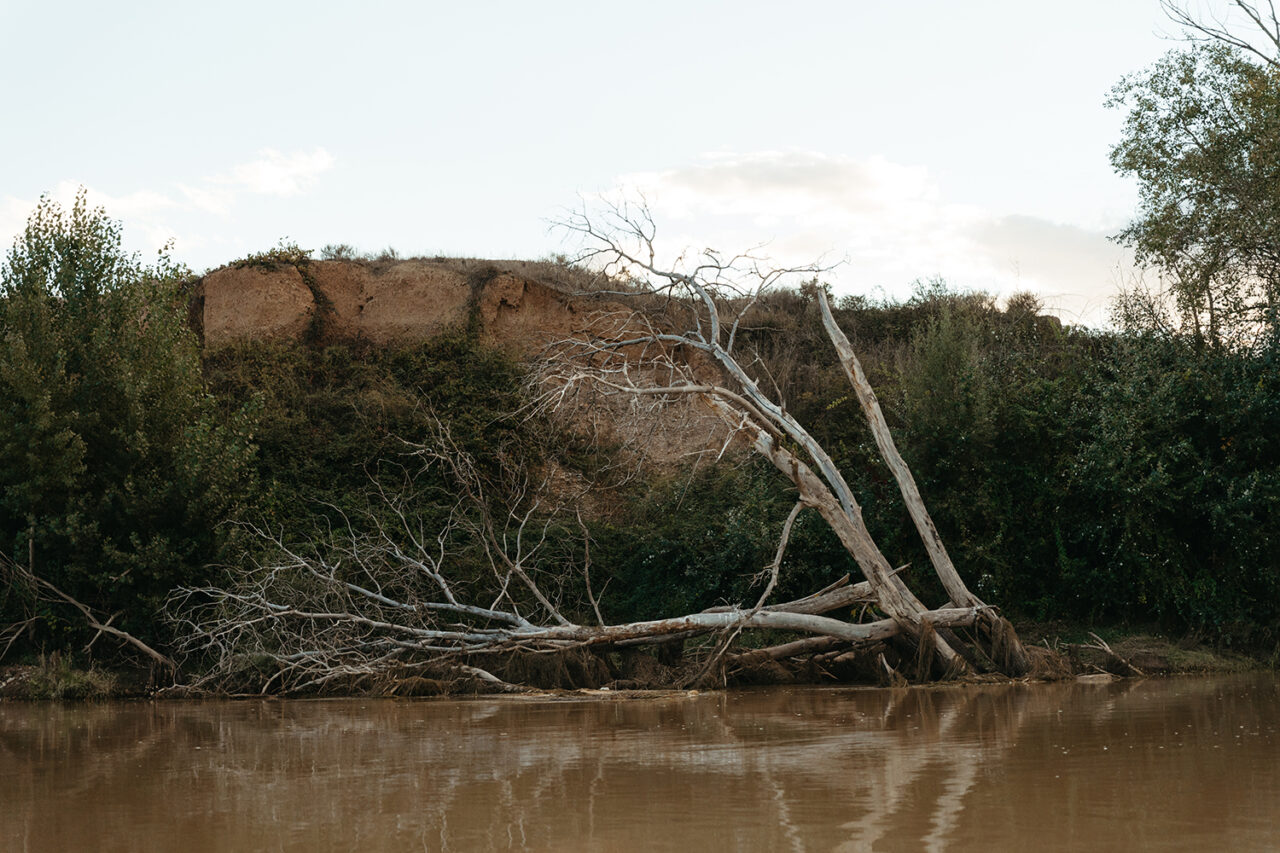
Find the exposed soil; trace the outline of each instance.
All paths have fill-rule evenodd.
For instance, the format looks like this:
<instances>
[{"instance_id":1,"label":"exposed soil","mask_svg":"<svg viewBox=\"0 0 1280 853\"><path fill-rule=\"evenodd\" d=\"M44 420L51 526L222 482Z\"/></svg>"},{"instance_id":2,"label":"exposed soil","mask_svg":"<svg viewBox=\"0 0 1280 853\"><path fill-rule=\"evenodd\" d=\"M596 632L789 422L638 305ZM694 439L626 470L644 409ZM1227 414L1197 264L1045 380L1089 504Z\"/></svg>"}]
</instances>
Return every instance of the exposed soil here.
<instances>
[{"instance_id":1,"label":"exposed soil","mask_svg":"<svg viewBox=\"0 0 1280 853\"><path fill-rule=\"evenodd\" d=\"M328 342L359 339L378 345L430 338L451 327L478 320L482 334L501 345L531 355L553 340L593 330L602 313L625 317L628 313L554 283L534 265L495 262L415 259L379 264L350 261L310 261L240 264L213 270L196 283L192 299L193 321L210 349L241 341L280 340Z\"/></svg>"}]
</instances>

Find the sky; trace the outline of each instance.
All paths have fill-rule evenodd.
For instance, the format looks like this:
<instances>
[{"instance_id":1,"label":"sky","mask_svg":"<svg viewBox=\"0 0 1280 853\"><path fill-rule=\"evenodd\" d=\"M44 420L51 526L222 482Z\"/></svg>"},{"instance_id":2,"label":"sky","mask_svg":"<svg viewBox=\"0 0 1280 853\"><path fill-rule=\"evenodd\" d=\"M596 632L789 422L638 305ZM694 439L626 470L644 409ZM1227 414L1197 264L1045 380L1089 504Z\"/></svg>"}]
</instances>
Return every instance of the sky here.
<instances>
[{"instance_id":1,"label":"sky","mask_svg":"<svg viewBox=\"0 0 1280 853\"><path fill-rule=\"evenodd\" d=\"M127 246L148 254L172 240L174 257L199 272L287 240L311 249L343 242L365 252L534 259L576 247L555 223L583 205L643 195L654 214L661 248L760 249L782 266L822 263L836 292L905 299L916 281L935 278L1002 296L1030 289L1068 322L1102 325L1111 295L1134 275L1127 252L1109 240L1135 214L1137 187L1111 170L1107 151L1118 139L1124 115L1103 105L1111 86L1178 46L1156 0L836 2L429 2L87 2L0 0L0 66L5 120L0 125L0 243L9 246L43 193L69 204L79 186L123 224Z\"/></svg>"}]
</instances>

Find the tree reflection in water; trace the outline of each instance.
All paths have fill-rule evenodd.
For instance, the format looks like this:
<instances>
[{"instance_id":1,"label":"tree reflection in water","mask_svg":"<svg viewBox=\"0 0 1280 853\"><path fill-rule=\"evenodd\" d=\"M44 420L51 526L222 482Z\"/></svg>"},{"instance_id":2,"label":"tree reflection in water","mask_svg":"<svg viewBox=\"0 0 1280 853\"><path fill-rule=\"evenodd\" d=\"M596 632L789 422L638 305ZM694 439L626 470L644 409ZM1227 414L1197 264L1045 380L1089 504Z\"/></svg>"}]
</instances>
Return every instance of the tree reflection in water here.
<instances>
[{"instance_id":1,"label":"tree reflection in water","mask_svg":"<svg viewBox=\"0 0 1280 853\"><path fill-rule=\"evenodd\" d=\"M0 704L0 849L348 850L534 850L707 849L832 850L1039 849L1266 847L1280 829L1280 754L1275 676L1090 684L998 685L889 690L815 689L668 695L648 699L412 701L367 700L213 703L128 703L94 706Z\"/></svg>"}]
</instances>

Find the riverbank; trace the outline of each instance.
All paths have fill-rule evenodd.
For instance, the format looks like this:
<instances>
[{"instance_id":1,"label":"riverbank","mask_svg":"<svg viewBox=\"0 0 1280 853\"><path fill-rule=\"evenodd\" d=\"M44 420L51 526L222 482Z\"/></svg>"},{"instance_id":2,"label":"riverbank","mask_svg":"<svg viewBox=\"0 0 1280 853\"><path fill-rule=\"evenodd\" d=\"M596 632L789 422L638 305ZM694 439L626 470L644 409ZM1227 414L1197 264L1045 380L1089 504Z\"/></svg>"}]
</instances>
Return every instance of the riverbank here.
<instances>
[{"instance_id":1,"label":"riverbank","mask_svg":"<svg viewBox=\"0 0 1280 853\"><path fill-rule=\"evenodd\" d=\"M10 662L57 649L113 666L110 627L157 647L174 638L189 654L222 654L218 683L231 692L398 689L473 689L467 678L375 657L409 635L459 629L450 596L415 566L382 560L436 540L452 591L467 589L470 606L502 601L501 623L575 624L579 643L597 622L648 623L759 600L768 567L783 553L769 599L795 603L861 569L820 513L797 510L791 465L749 456L695 405L639 406L563 364L552 345L630 338L634 309L677 330L700 301L614 305L628 290L593 293L585 271L562 265L473 261L341 262L283 248L171 286L192 332L173 346L150 341L133 364L74 350L25 356L14 376L51 364L123 365L117 376L69 377L55 397L70 407L37 423L0 424L12 448L42 448L0 460L0 481L13 485L0 533L0 581L13 590L0 608ZM1158 624L1226 648L1271 648L1280 630L1275 514L1278 398L1273 349L1212 354L1134 333L1096 335L1055 325L1026 300L1006 304L933 285L902 304L844 299L830 310L832 326L857 343L865 373L947 553L933 556L904 519L898 478L887 476L810 289L781 290L750 302L735 340L809 435L863 509L859 524L925 601L970 600L930 579L932 565L966 566L964 582L1005 613L1046 613L1078 623ZM502 672L509 648L466 645L467 663L511 683L563 689L757 683L867 683L923 677L914 642L888 643L884 661L824 641L806 644L812 667L786 655L728 654L726 678L700 671L707 650L691 642L688 670L628 672L626 655L592 656L555 681ZM182 407L136 413L80 437L80 411L117 412L116 400L144 400L144 388L178 386L190 391ZM493 543L514 527L542 533L517 585L492 570ZM355 547L359 590L396 589L389 602L370 595L332 615L327 608L354 590L327 568ZM52 695L111 695L115 688L87 679L36 678ZM1024 661L999 661L1004 629L970 659L975 669L1024 673ZM108 438L155 423L145 460ZM1179 671L1178 650L1135 671ZM0 389L12 413L37 411L18 392ZM88 337L108 341L140 339L133 327ZM938 679L953 671L949 645L932 667ZM768 617L743 642L764 647ZM368 616L355 647L349 616ZM1085 650L1078 667L1106 669ZM71 328L67 347L86 338Z\"/></svg>"},{"instance_id":2,"label":"riverbank","mask_svg":"<svg viewBox=\"0 0 1280 853\"><path fill-rule=\"evenodd\" d=\"M1276 668L1276 651L1268 653L1258 650L1248 653L1213 646L1191 637L1172 639L1156 632L1100 628L1096 630L1063 622L1019 622L1014 623L1025 643L1046 647L1062 654L1069 665L1073 676L1107 673L1124 677L1136 677L1193 674L1223 674Z\"/></svg>"},{"instance_id":3,"label":"riverbank","mask_svg":"<svg viewBox=\"0 0 1280 853\"><path fill-rule=\"evenodd\" d=\"M1053 652L1062 665L1036 679L1045 681L1103 677L1139 678L1199 674L1227 674L1276 668L1276 653L1245 653L1213 647L1190 638L1175 640L1157 634L1107 629L1094 630L1061 622L1027 622L1016 626L1025 643ZM184 688L171 688L159 674L146 668L81 668L56 653L30 664L0 666L0 700L27 701L51 700L88 701L135 698L189 698L199 694ZM491 692L480 682L445 682L406 671L405 676L332 691L328 695L434 696ZM620 679L599 687L546 689L577 694L632 695L644 696L670 689L676 684L662 685L657 661L653 663L650 680ZM751 677L729 681L729 686L780 684L830 684L832 678L818 674L808 681L780 672L772 682L767 673L753 672ZM858 685L861 681L838 682Z\"/></svg>"},{"instance_id":4,"label":"riverbank","mask_svg":"<svg viewBox=\"0 0 1280 853\"><path fill-rule=\"evenodd\" d=\"M94 666L86 668L76 665L59 654L55 653L33 663L0 666L0 700L52 700L85 701L151 697L163 685L158 683L150 671L144 668L105 668Z\"/></svg>"}]
</instances>

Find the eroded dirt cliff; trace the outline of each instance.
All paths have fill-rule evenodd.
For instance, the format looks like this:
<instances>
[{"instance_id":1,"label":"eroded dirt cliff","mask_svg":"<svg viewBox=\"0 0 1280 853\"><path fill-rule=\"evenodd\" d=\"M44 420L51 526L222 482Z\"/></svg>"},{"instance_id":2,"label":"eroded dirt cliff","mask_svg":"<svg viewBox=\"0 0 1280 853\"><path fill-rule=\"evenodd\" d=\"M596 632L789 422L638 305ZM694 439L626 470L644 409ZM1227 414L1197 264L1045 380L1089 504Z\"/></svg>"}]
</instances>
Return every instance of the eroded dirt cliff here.
<instances>
[{"instance_id":1,"label":"eroded dirt cliff","mask_svg":"<svg viewBox=\"0 0 1280 853\"><path fill-rule=\"evenodd\" d=\"M608 307L591 298L572 294L568 278L574 271L564 270L565 282L555 282L549 264L458 260L408 260L391 263L320 261L239 264L224 267L206 275L196 286L192 307L194 319L207 347L214 348L241 341L260 340L332 341L362 339L375 344L407 343L436 335L448 328L476 321L490 342L530 354L550 342L584 332Z\"/></svg>"},{"instance_id":2,"label":"eroded dirt cliff","mask_svg":"<svg viewBox=\"0 0 1280 853\"><path fill-rule=\"evenodd\" d=\"M362 341L379 346L409 345L454 328L474 328L485 342L530 363L564 355L574 342L630 337L639 331L632 308L590 290L589 276L580 270L543 262L497 261L448 259L383 262L296 259L276 262L241 262L210 272L196 283L190 308L192 321L208 350L251 341L295 342L301 345ZM727 434L718 419L691 397L671 403L658 412L630 398L583 393L566 403L561 413L613 442L639 449L650 461L671 462L722 447ZM637 377L645 371L642 358L637 361Z\"/></svg>"}]
</instances>

